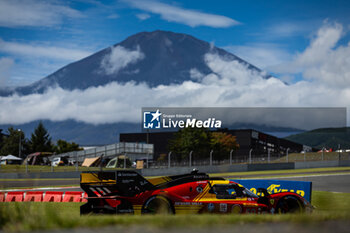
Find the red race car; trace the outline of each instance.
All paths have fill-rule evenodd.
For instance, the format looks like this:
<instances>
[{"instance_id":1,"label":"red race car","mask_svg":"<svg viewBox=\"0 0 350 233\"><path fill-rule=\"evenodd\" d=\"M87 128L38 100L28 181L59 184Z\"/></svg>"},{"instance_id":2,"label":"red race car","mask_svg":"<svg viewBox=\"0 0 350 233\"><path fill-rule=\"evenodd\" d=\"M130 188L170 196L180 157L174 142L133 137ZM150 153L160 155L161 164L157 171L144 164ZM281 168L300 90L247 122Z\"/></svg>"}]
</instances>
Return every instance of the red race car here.
<instances>
[{"instance_id":1,"label":"red race car","mask_svg":"<svg viewBox=\"0 0 350 233\"><path fill-rule=\"evenodd\" d=\"M81 188L88 194L87 203L80 207L80 214L96 213L129 214L165 213L174 214L203 213L292 213L311 212L313 208L311 204L301 196L292 192L284 192L273 194L269 194L266 189L259 188L260 197L238 183L223 178L215 177L210 177L206 174L195 171L189 174L162 177L146 179L136 172L132 171L120 170L122 171L94 172L87 172L81 173Z\"/></svg>"}]
</instances>

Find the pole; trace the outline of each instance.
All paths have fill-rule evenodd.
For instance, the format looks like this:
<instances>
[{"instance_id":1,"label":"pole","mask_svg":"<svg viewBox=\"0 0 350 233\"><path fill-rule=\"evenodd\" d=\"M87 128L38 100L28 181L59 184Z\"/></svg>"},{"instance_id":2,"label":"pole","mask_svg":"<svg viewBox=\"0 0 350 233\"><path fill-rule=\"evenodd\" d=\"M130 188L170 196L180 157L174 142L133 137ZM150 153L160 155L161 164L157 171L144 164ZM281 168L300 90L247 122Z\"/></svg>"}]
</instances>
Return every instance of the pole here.
<instances>
[{"instance_id":1,"label":"pole","mask_svg":"<svg viewBox=\"0 0 350 233\"><path fill-rule=\"evenodd\" d=\"M270 149L268 149L268 163L270 163Z\"/></svg>"},{"instance_id":2,"label":"pole","mask_svg":"<svg viewBox=\"0 0 350 233\"><path fill-rule=\"evenodd\" d=\"M76 171L78 171L78 152L77 151L75 152L76 158Z\"/></svg>"},{"instance_id":3,"label":"pole","mask_svg":"<svg viewBox=\"0 0 350 233\"><path fill-rule=\"evenodd\" d=\"M171 163L170 165L171 159L170 157L172 152L170 151L168 154L168 168L170 168L170 167Z\"/></svg>"},{"instance_id":4,"label":"pole","mask_svg":"<svg viewBox=\"0 0 350 233\"><path fill-rule=\"evenodd\" d=\"M288 157L289 153L288 153L290 149L291 148L287 148L286 155L286 159L288 164Z\"/></svg>"},{"instance_id":5,"label":"pole","mask_svg":"<svg viewBox=\"0 0 350 233\"><path fill-rule=\"evenodd\" d=\"M149 153L147 153L146 166L147 169L149 165Z\"/></svg>"},{"instance_id":6,"label":"pole","mask_svg":"<svg viewBox=\"0 0 350 233\"><path fill-rule=\"evenodd\" d=\"M189 156L189 167L191 167L192 155L193 151L190 151Z\"/></svg>"},{"instance_id":7,"label":"pole","mask_svg":"<svg viewBox=\"0 0 350 233\"><path fill-rule=\"evenodd\" d=\"M210 153L210 166L212 166L212 158L213 150L211 150Z\"/></svg>"},{"instance_id":8,"label":"pole","mask_svg":"<svg viewBox=\"0 0 350 233\"><path fill-rule=\"evenodd\" d=\"M230 155L230 165L232 165L232 154L234 150L232 149L231 148Z\"/></svg>"},{"instance_id":9,"label":"pole","mask_svg":"<svg viewBox=\"0 0 350 233\"><path fill-rule=\"evenodd\" d=\"M324 153L325 147L323 147L322 150L322 162L324 159Z\"/></svg>"},{"instance_id":10,"label":"pole","mask_svg":"<svg viewBox=\"0 0 350 233\"><path fill-rule=\"evenodd\" d=\"M251 154L253 150L252 147L249 152L249 164L251 164L252 163Z\"/></svg>"},{"instance_id":11,"label":"pole","mask_svg":"<svg viewBox=\"0 0 350 233\"><path fill-rule=\"evenodd\" d=\"M341 158L340 145L339 143L338 145L338 159L340 162Z\"/></svg>"},{"instance_id":12,"label":"pole","mask_svg":"<svg viewBox=\"0 0 350 233\"><path fill-rule=\"evenodd\" d=\"M124 159L124 170L126 167L126 154L125 152Z\"/></svg>"},{"instance_id":13,"label":"pole","mask_svg":"<svg viewBox=\"0 0 350 233\"><path fill-rule=\"evenodd\" d=\"M17 157L21 158L21 129L18 129L19 135L19 156Z\"/></svg>"}]
</instances>

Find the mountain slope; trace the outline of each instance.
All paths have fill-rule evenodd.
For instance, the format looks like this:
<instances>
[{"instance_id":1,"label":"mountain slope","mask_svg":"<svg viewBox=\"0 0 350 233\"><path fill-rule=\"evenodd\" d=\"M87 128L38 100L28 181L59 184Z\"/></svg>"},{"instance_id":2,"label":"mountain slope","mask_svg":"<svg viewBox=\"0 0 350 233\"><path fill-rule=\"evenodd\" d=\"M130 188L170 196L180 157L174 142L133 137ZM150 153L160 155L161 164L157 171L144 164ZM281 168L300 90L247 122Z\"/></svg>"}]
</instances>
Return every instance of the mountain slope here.
<instances>
[{"instance_id":1,"label":"mountain slope","mask_svg":"<svg viewBox=\"0 0 350 233\"><path fill-rule=\"evenodd\" d=\"M133 80L137 83L144 82L153 87L161 84L165 85L181 83L191 79L190 74L190 70L194 68L201 73L205 75L212 72L209 68L204 60L204 55L209 52L216 53L228 60L236 60L244 64L250 69L260 71L259 69L236 56L212 45L207 42L197 39L189 35L165 31L155 31L151 32L142 32L129 37L123 41L109 48L104 49L94 54L79 61L69 64L43 79L36 82L28 86L17 88L17 92L23 95L38 92L40 93L49 87L53 87L57 85L64 89L72 90L75 89L85 89L94 86L104 85L110 82L115 81L123 83ZM132 52L129 63L123 65L123 58L119 58L117 54L128 56L127 52ZM106 64L106 60L111 59L111 63Z\"/></svg>"},{"instance_id":2,"label":"mountain slope","mask_svg":"<svg viewBox=\"0 0 350 233\"><path fill-rule=\"evenodd\" d=\"M324 147L329 148L338 149L338 145L339 143L342 149L350 149L350 127L346 128L326 128L318 129L298 134L293 135L286 137L286 139L302 144L311 146L320 149Z\"/></svg>"}]
</instances>

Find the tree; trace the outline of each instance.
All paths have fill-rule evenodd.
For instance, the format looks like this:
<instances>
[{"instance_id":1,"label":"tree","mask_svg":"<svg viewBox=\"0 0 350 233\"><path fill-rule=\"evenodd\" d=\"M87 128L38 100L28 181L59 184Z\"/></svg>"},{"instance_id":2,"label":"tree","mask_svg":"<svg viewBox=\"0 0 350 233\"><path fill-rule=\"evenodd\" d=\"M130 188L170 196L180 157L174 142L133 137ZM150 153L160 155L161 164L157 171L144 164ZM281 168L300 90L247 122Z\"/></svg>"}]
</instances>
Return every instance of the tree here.
<instances>
[{"instance_id":1,"label":"tree","mask_svg":"<svg viewBox=\"0 0 350 233\"><path fill-rule=\"evenodd\" d=\"M175 138L169 142L169 150L178 155L177 159L179 160L187 158L190 152L193 151L193 160L200 159L208 159L211 150L213 150L215 159L223 159L228 158L229 154L232 149L235 150L239 148L237 141L235 136L226 133L220 132L211 132L207 129L201 128L186 128L182 129L175 134Z\"/></svg>"},{"instance_id":2,"label":"tree","mask_svg":"<svg viewBox=\"0 0 350 233\"><path fill-rule=\"evenodd\" d=\"M29 143L30 145L31 152L53 152L54 150L53 146L51 142L51 138L48 133L48 132L41 121L38 125L37 127L31 135L31 138Z\"/></svg>"},{"instance_id":3,"label":"tree","mask_svg":"<svg viewBox=\"0 0 350 233\"><path fill-rule=\"evenodd\" d=\"M210 131L206 129L202 128L185 128L180 130L175 134L175 138L169 142L169 147L170 151L174 152L176 155L181 156L177 158L179 160L187 158L190 152L193 151L193 159L200 159L208 157L208 155L210 148Z\"/></svg>"},{"instance_id":4,"label":"tree","mask_svg":"<svg viewBox=\"0 0 350 233\"><path fill-rule=\"evenodd\" d=\"M240 147L239 146L236 140L236 137L230 134L225 133L221 132L212 132L211 135L211 139L210 144L211 142L211 147L214 151L214 153L218 159L223 159L228 158L229 152L232 150L236 150Z\"/></svg>"},{"instance_id":5,"label":"tree","mask_svg":"<svg viewBox=\"0 0 350 233\"><path fill-rule=\"evenodd\" d=\"M14 156L19 156L19 150L21 150L21 158L25 157L24 155L28 153L28 143L25 137L25 136L24 132L18 129L12 128L14 127L8 127L6 134L9 136L3 136L3 139L0 151L0 155L5 156L9 154L16 155ZM18 147L21 146L21 148Z\"/></svg>"},{"instance_id":6,"label":"tree","mask_svg":"<svg viewBox=\"0 0 350 233\"><path fill-rule=\"evenodd\" d=\"M75 142L70 143L66 141L62 140L58 140L56 146L54 146L54 151L58 154L65 153L73 151L83 150L83 148L80 148L78 144L74 143Z\"/></svg>"}]
</instances>

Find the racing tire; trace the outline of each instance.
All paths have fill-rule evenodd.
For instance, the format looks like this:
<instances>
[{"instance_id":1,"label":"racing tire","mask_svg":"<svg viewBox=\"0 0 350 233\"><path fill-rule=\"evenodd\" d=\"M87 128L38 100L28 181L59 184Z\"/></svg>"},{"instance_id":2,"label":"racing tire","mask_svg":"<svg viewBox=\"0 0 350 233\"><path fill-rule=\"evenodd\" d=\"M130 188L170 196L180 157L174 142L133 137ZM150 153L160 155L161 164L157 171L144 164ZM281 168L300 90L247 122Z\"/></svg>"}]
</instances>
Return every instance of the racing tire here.
<instances>
[{"instance_id":1,"label":"racing tire","mask_svg":"<svg viewBox=\"0 0 350 233\"><path fill-rule=\"evenodd\" d=\"M276 208L276 213L282 214L289 213L303 213L305 210L305 208L303 204L297 197L291 196L288 196L284 197L280 200L279 201Z\"/></svg>"},{"instance_id":2,"label":"racing tire","mask_svg":"<svg viewBox=\"0 0 350 233\"><path fill-rule=\"evenodd\" d=\"M174 214L174 209L172 205L169 200L165 197L161 196L154 196L147 200L142 209L142 214Z\"/></svg>"}]
</instances>

